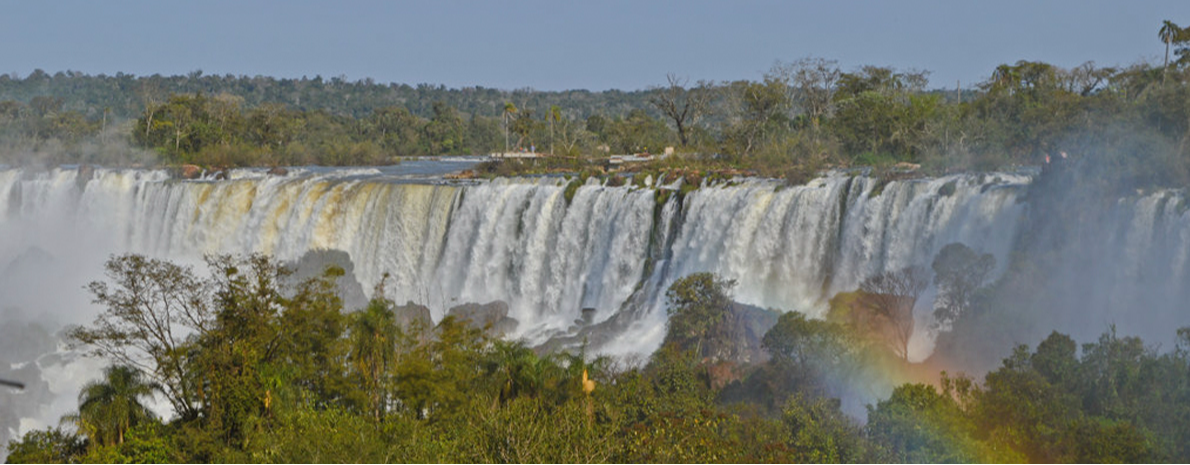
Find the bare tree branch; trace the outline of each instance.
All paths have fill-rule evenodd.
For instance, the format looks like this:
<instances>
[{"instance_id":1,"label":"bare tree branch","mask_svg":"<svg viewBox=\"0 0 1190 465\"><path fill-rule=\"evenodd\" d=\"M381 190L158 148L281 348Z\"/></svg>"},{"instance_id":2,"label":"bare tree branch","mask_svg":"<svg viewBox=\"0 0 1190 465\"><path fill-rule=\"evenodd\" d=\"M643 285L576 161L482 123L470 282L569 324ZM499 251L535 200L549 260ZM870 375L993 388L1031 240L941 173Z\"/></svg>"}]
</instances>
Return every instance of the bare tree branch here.
<instances>
[{"instance_id":1,"label":"bare tree branch","mask_svg":"<svg viewBox=\"0 0 1190 465\"><path fill-rule=\"evenodd\" d=\"M690 129L707 111L712 95L712 87L707 81L699 81L694 87L686 89L687 80L671 73L667 75L668 86L654 89L654 93L648 101L674 122L681 144L685 147L688 143Z\"/></svg>"},{"instance_id":2,"label":"bare tree branch","mask_svg":"<svg viewBox=\"0 0 1190 465\"><path fill-rule=\"evenodd\" d=\"M179 415L186 417L197 413L187 381L188 344L191 336L205 331L212 322L210 285L195 276L191 268L132 254L112 258L105 265L105 273L111 284L100 281L90 283L87 288L94 296L94 302L107 307L90 327L77 327L68 334L74 346L89 346L92 354L107 357L121 364L133 366L143 371L162 386L162 390Z\"/></svg>"},{"instance_id":3,"label":"bare tree branch","mask_svg":"<svg viewBox=\"0 0 1190 465\"><path fill-rule=\"evenodd\" d=\"M908 345L914 329L914 319L913 310L920 296L928 286L930 281L927 270L919 266L913 266L894 271L887 271L871 277L861 283L861 290L864 294L864 307L885 322L885 330L888 341L895 354L903 359L908 361Z\"/></svg>"}]
</instances>

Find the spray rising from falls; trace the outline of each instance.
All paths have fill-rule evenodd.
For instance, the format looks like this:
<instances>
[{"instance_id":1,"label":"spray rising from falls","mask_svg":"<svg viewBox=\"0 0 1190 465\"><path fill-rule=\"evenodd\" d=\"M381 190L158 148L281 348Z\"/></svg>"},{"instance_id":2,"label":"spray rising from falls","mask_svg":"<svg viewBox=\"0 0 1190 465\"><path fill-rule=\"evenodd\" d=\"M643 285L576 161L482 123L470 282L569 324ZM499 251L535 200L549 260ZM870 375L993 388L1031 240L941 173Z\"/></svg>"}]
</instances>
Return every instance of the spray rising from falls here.
<instances>
[{"instance_id":1,"label":"spray rising from falls","mask_svg":"<svg viewBox=\"0 0 1190 465\"><path fill-rule=\"evenodd\" d=\"M882 187L872 178L834 175L789 189L768 180L700 189L659 202L656 189L602 186L591 180L568 197L565 183L557 179L501 180L469 186L393 182L362 172L336 172L319 176L264 177L241 174L240 179L218 182L176 182L161 172L98 170L92 180L78 178L74 169L41 173L5 172L5 244L0 259L10 263L34 249L56 259L74 289L99 276L99 266L109 254L128 251L193 262L206 253L268 253L290 261L313 249L339 249L350 255L358 281L368 286L389 272L391 297L427 304L439 319L448 307L467 302L505 301L519 325L515 334L536 344L571 331L583 308L594 308L593 324L619 315L633 324L600 350L611 353L649 353L664 335L664 289L679 277L707 270L740 282L735 297L745 304L823 315L827 298L839 291L854 289L866 275L927 262L946 243L960 241L1003 258L1008 254L1022 207L1016 200L1027 178L1004 176L997 179L954 177L921 182L894 182ZM53 305L57 309L89 309L84 295ZM915 356L928 355L929 338L918 338ZM39 305L40 293L20 303L24 307Z\"/></svg>"},{"instance_id":2,"label":"spray rising from falls","mask_svg":"<svg viewBox=\"0 0 1190 465\"><path fill-rule=\"evenodd\" d=\"M387 273L387 296L426 304L438 320L450 306L503 300L518 323L512 335L537 344L575 334L585 326L616 322L595 349L608 354L650 353L660 344L665 332L664 290L677 279L704 270L738 281L733 298L746 304L823 316L829 299L838 292L854 290L865 277L911 265L928 265L943 246L954 241L996 256L1002 274L1030 209L1024 198L1032 178L1024 175L958 175L935 179L885 182L838 172L792 188L770 180L746 180L679 193L674 188L614 187L590 180L574 189L562 178L508 179L454 185L437 178L414 180L397 178L375 170L296 171L288 176L268 176L258 171L233 171L229 180L180 181L161 171L59 169L48 171L0 170L0 307L53 324L89 322L97 312L81 286L102 277L102 264L111 254L135 252L195 265L203 254L259 252L294 261L310 250L337 249L349 255L356 278L367 290ZM1120 264L1117 277L1105 277L1099 296L1118 300L1136 288L1184 290L1190 253L1190 225L1181 194L1161 193L1121 202L1098 243ZM917 331L909 351L912 359L928 357L933 343L928 331ZM55 379L49 389L71 398L81 381ZM92 376L43 368L41 376ZM1162 262L1163 279L1151 280L1153 260ZM929 326L930 311L919 309L919 328ZM34 360L9 360L13 367L27 367ZM51 411L40 416L53 419L66 411Z\"/></svg>"},{"instance_id":3,"label":"spray rising from falls","mask_svg":"<svg viewBox=\"0 0 1190 465\"><path fill-rule=\"evenodd\" d=\"M262 252L293 261L309 250L335 249L350 255L358 281L369 287L388 273L391 296L428 305L439 319L448 307L466 302L506 301L519 325L515 335L536 343L570 330L583 308L595 308L594 323L628 311L650 337L632 336L602 350L615 353L652 351L660 341L656 328L663 325L663 291L674 279L707 270L740 282L735 299L747 304L821 315L833 293L853 289L868 275L913 264L927 264L943 244L958 241L1004 258L1011 248L1023 206L1017 199L1029 178L1005 175L993 177L960 176L882 185L873 178L836 174L788 189L774 181L753 180L658 197L659 190L629 186L609 187L592 180L568 194L566 181L558 178L498 180L470 185L404 182L356 171L277 177L238 171L227 181L177 181L158 171L97 170L91 179L80 178L76 169L33 173L16 170L0 172L0 263L18 263L34 250L73 270L65 281L74 289L97 277L102 261L112 253L132 252L196 263L202 254ZM59 307L70 322L85 322L94 312L81 296L78 307Z\"/></svg>"}]
</instances>

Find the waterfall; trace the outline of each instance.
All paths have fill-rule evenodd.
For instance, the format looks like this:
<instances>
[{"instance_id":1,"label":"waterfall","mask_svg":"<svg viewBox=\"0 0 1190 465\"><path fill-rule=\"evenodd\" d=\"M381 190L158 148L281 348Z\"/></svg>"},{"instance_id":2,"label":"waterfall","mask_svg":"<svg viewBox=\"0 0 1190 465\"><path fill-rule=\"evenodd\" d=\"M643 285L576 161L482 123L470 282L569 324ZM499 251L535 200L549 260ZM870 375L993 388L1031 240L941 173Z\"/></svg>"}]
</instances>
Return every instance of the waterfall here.
<instances>
[{"instance_id":1,"label":"waterfall","mask_svg":"<svg viewBox=\"0 0 1190 465\"><path fill-rule=\"evenodd\" d=\"M677 184L662 187L610 186L591 178L575 189L558 176L454 183L435 177L411 179L374 169L297 169L287 176L269 176L258 170L236 170L225 180L176 180L163 171L106 169L87 171L63 167L46 171L0 168L0 330L7 321L40 321L48 327L89 322L98 311L82 286L103 277L103 262L113 254L134 252L199 266L204 254L263 252L289 262L314 249L338 249L350 257L356 279L368 290L387 274L386 296L427 304L436 320L452 305L503 300L519 324L512 335L534 344L578 334L582 308L594 308L593 323L616 323L592 350L610 354L649 354L659 346L665 334L665 290L678 278L697 272L713 272L737 282L732 298L747 304L823 317L834 294L855 289L867 276L911 265L928 266L941 248L954 241L997 257L997 277L1021 250L1027 224L1039 224L1026 198L1033 176L1003 173L887 181L837 171L798 187L763 179L736 180L686 191ZM1041 314L1013 316L1029 327L1072 332L1083 339L1099 334L1109 322L1132 333L1190 323L1180 304L1190 298L1190 218L1184 191L1160 191L1121 199L1098 216L1098 223L1077 226L1076 244L1055 255L1051 281L1058 306ZM54 419L66 412L79 385L95 375L100 365L71 360L68 350L33 360L6 360L14 370L36 366L60 402L44 403L39 418ZM919 360L932 352L932 333L916 330L909 356ZM20 432L50 424L27 417L20 421ZM917 309L919 330L932 322L929 308ZM0 437L19 432L11 423L0 424ZM1135 309L1145 310L1146 319L1131 317Z\"/></svg>"},{"instance_id":2,"label":"waterfall","mask_svg":"<svg viewBox=\"0 0 1190 465\"><path fill-rule=\"evenodd\" d=\"M97 278L102 261L112 253L135 252L196 264L203 254L263 252L290 261L315 248L346 251L354 263L356 278L368 289L388 272L391 297L427 304L439 319L448 307L467 302L505 301L520 324L515 335L536 343L568 330L583 308L595 308L595 323L629 310L653 327L631 349L650 351L660 342L655 326L664 322L664 289L679 277L706 270L737 281L734 298L748 304L822 316L828 299L836 292L854 289L865 276L909 265L926 265L943 245L956 240L1004 259L1010 250L1023 206L1017 198L1030 179L1019 175L959 176L881 184L873 178L835 173L792 188L775 181L752 180L697 189L658 204L655 189L629 186L608 187L591 178L566 198L566 181L560 178L502 179L468 185L393 180L369 171L331 171L276 177L238 170L226 181L180 181L160 171L96 169L91 179L79 179L77 170L62 168L44 172L0 171L0 264L8 263L35 247L76 270L71 289ZM93 314L94 308L70 313Z\"/></svg>"},{"instance_id":3,"label":"waterfall","mask_svg":"<svg viewBox=\"0 0 1190 465\"><path fill-rule=\"evenodd\" d=\"M372 169L298 170L288 176L268 176L258 170L237 170L226 180L175 180L163 171L98 169L82 178L78 169L64 167L46 171L0 170L0 289L4 306L51 314L66 323L86 323L96 312L81 286L102 276L102 262L112 254L135 252L198 265L203 254L261 252L291 261L314 249L342 250L353 260L355 278L368 290L387 273L389 297L427 304L436 320L455 304L503 300L519 324L513 335L534 344L573 332L582 308L595 308L594 323L617 317L629 324L621 335L598 349L609 353L652 352L664 335L664 291L675 279L704 270L738 282L732 297L747 304L823 317L834 294L855 289L867 276L911 265L927 266L946 243L959 242L997 257L997 276L1008 265L1029 209L1024 197L1033 177L1019 174L974 174L884 182L871 177L835 172L798 187L763 179L738 180L679 193L676 187L607 186L593 179L567 193L567 179L552 177L449 183L437 178L410 180ZM1137 300L1186 295L1190 251L1190 217L1181 191L1162 191L1119 201L1080 249L1100 250L1093 258L1068 256L1070 281L1089 285L1081 299L1122 308ZM930 340L915 341L914 358L930 354ZM919 327L928 327L930 311L918 309ZM1090 277L1079 274L1087 267L1106 270Z\"/></svg>"},{"instance_id":4,"label":"waterfall","mask_svg":"<svg viewBox=\"0 0 1190 465\"><path fill-rule=\"evenodd\" d=\"M801 186L786 187L778 181L757 180L698 189L685 198L680 229L671 247L667 273L653 277L650 285L664 290L675 280L692 273L708 271L738 282L732 297L743 303L785 311L796 310L817 317L825 316L828 301L836 292L853 290L869 275L913 265L928 266L941 247L956 241L994 255L1003 264L1011 250L1025 206L1018 201L1029 181L1029 177L1005 174L989 176L963 175L924 180L893 181L881 187L876 179L834 173ZM620 338L626 342L643 338L660 341L656 326L664 323L663 292L656 292L651 302L651 327L638 327L639 336ZM931 340L915 341L915 358L928 357ZM929 312L924 312L920 326L928 326Z\"/></svg>"}]
</instances>

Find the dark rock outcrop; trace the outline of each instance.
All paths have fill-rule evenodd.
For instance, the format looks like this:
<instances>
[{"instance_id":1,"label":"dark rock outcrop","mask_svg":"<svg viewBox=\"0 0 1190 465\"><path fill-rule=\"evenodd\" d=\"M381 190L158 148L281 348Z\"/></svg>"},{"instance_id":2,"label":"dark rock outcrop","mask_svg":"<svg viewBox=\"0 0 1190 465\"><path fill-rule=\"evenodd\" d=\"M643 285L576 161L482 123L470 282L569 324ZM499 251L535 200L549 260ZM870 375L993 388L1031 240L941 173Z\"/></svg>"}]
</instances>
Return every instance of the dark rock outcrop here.
<instances>
[{"instance_id":1,"label":"dark rock outcrop","mask_svg":"<svg viewBox=\"0 0 1190 465\"><path fill-rule=\"evenodd\" d=\"M507 303L502 301L494 301L486 304L469 303L453 307L447 311L446 316L452 316L460 320L466 321L474 327L486 330L490 336L500 337L509 334L516 329L519 322L508 316L509 308Z\"/></svg>"},{"instance_id":2,"label":"dark rock outcrop","mask_svg":"<svg viewBox=\"0 0 1190 465\"><path fill-rule=\"evenodd\" d=\"M395 321L402 330L407 332L411 329L427 329L433 326L430 309L423 305L417 304L408 300L406 304L394 307Z\"/></svg>"},{"instance_id":3,"label":"dark rock outcrop","mask_svg":"<svg viewBox=\"0 0 1190 465\"><path fill-rule=\"evenodd\" d=\"M780 315L777 311L765 309L736 302L732 302L730 324L731 344L727 351L726 360L741 364L754 364L766 361L769 357L761 345L763 337L777 322Z\"/></svg>"},{"instance_id":4,"label":"dark rock outcrop","mask_svg":"<svg viewBox=\"0 0 1190 465\"><path fill-rule=\"evenodd\" d=\"M76 183L79 189L83 190L88 182L94 178L95 172L94 166L86 164L83 164L78 167L76 179Z\"/></svg>"},{"instance_id":5,"label":"dark rock outcrop","mask_svg":"<svg viewBox=\"0 0 1190 465\"><path fill-rule=\"evenodd\" d=\"M202 168L196 165L184 164L174 173L174 176L183 179L191 180L198 179L202 176L203 172Z\"/></svg>"},{"instance_id":6,"label":"dark rock outcrop","mask_svg":"<svg viewBox=\"0 0 1190 465\"><path fill-rule=\"evenodd\" d=\"M344 270L344 275L336 278L336 290L343 301L344 311L351 311L365 307L368 301L363 288L356 278L354 272L354 265L347 252L336 250L321 249L308 251L293 264L294 273L291 277L294 284L313 278L322 276L329 266L336 266Z\"/></svg>"}]
</instances>

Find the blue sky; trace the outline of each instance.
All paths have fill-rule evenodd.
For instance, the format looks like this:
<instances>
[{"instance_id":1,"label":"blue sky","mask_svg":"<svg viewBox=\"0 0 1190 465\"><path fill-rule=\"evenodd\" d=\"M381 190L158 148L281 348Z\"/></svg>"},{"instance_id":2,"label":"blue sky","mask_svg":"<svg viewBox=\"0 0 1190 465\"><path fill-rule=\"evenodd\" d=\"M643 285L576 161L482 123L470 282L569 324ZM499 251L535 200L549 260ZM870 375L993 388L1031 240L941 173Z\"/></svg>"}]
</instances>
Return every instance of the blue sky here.
<instances>
[{"instance_id":1,"label":"blue sky","mask_svg":"<svg viewBox=\"0 0 1190 465\"><path fill-rule=\"evenodd\" d=\"M931 87L953 87L958 79L966 85L985 79L996 65L1023 59L1045 61L1070 68L1091 59L1100 65L1126 65L1145 60L1159 63L1164 50L1156 35L1162 19L1190 25L1190 6L1183 0L1124 2L1086 1L833 1L829 2L727 1L652 2L648 1L446 1L424 2L368 1L311 2L270 0L182 2L154 1L0 2L0 73L75 70L88 73L183 74L197 69L209 74L370 78L380 82L552 90L573 89L639 89L662 83L667 73L705 80L758 79L777 60L789 61L808 56L836 59L845 70L867 64L931 70Z\"/></svg>"}]
</instances>

